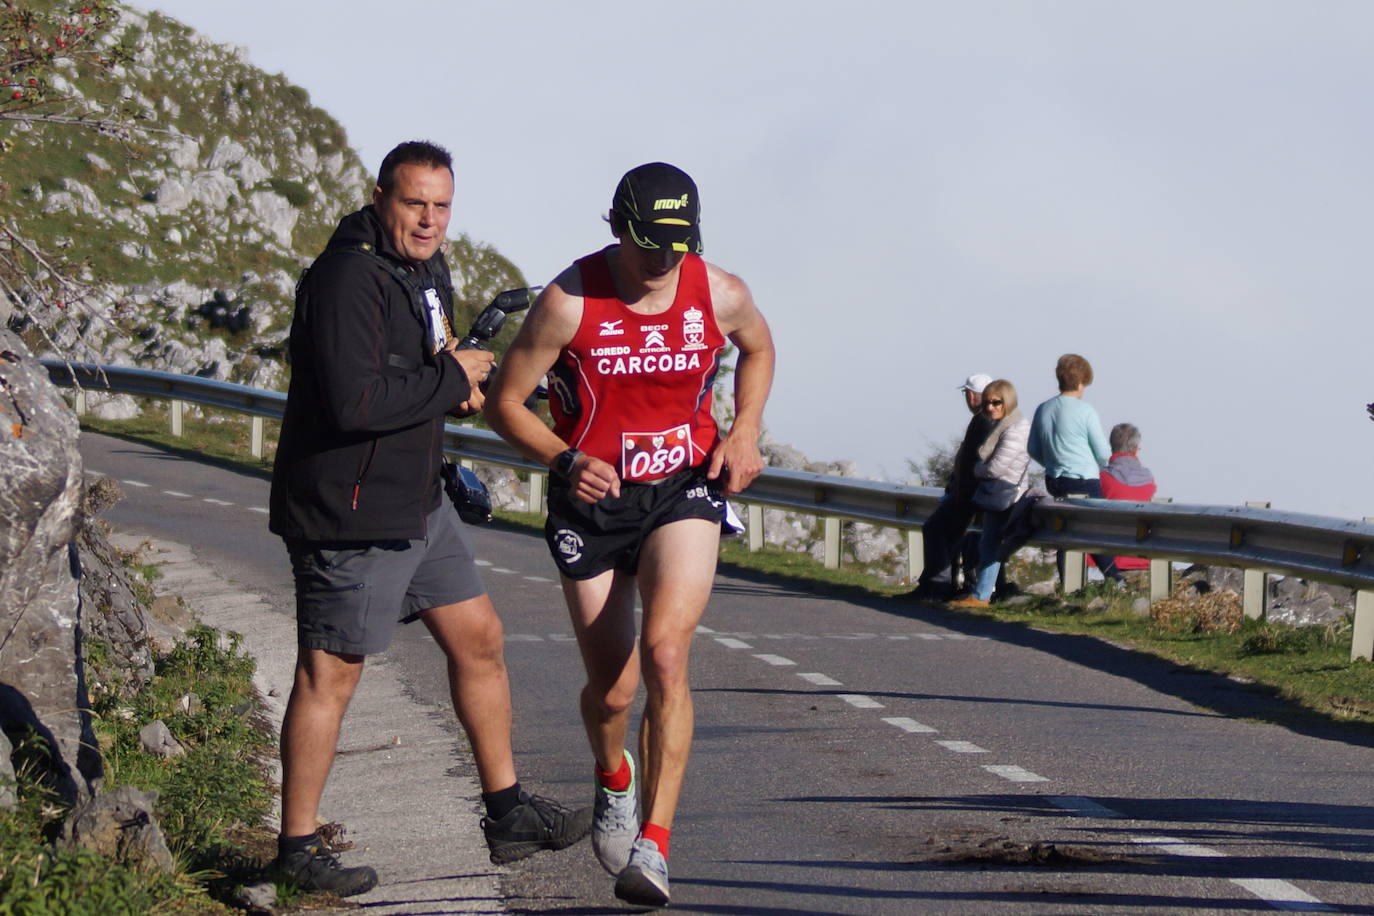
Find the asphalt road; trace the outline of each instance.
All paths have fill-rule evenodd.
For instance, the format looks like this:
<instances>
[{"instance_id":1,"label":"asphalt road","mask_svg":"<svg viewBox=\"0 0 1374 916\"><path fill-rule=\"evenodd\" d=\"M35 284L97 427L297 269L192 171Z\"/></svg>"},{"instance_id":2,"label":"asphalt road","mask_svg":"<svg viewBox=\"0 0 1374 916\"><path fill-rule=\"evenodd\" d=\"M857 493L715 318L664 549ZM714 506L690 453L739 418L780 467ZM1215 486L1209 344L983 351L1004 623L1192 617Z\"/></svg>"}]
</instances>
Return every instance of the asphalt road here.
<instances>
[{"instance_id":1,"label":"asphalt road","mask_svg":"<svg viewBox=\"0 0 1374 916\"><path fill-rule=\"evenodd\" d=\"M1374 914L1374 808L1368 798L1374 766L1374 736L1309 724L1272 724L1285 710L1253 687L1176 668L1101 642L964 618L934 606L859 596L733 570L722 571L693 653L696 742L671 850L673 910L692 913L782 914L1270 912L1277 909ZM517 759L523 782L562 799L590 799L590 759L576 714L579 662L543 541L529 532L496 525L475 532L487 584L504 619L515 706ZM150 534L187 545L219 574L290 614L290 578L281 544L266 531L266 481L106 437L86 435L81 446L89 468L121 480L127 498L105 516L119 530ZM567 853L539 856L506 870L500 884L508 913L623 913L586 844ZM448 691L438 653L420 627L408 627L387 655L414 703L442 708ZM457 757L467 760L460 733L453 728Z\"/></svg>"}]
</instances>

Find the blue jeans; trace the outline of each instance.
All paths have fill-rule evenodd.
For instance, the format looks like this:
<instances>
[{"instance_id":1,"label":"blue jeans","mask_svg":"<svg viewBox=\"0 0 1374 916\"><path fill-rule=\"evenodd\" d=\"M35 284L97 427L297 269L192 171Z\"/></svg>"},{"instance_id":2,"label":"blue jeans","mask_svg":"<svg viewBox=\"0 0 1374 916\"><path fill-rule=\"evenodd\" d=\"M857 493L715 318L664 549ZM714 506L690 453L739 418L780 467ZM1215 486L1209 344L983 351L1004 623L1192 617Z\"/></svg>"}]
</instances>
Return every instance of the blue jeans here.
<instances>
[{"instance_id":1,"label":"blue jeans","mask_svg":"<svg viewBox=\"0 0 1374 916\"><path fill-rule=\"evenodd\" d=\"M974 597L983 600L990 600L995 590L1001 565L998 559L998 553L1003 531L1010 516L1010 509L999 511L985 510L983 514L979 547L979 561L977 578L973 592Z\"/></svg>"}]
</instances>

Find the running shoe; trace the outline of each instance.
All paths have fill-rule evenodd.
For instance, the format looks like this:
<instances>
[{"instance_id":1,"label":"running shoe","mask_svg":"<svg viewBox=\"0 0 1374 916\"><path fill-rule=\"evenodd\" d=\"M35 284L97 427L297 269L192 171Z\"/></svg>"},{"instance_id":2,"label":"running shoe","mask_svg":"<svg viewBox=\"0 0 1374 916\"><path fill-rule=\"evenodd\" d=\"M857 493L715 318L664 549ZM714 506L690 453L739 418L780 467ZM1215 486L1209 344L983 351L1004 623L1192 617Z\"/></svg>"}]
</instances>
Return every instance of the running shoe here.
<instances>
[{"instance_id":1,"label":"running shoe","mask_svg":"<svg viewBox=\"0 0 1374 916\"><path fill-rule=\"evenodd\" d=\"M521 791L521 804L498 820L483 817L481 823L490 852L490 860L495 864L505 864L519 860L546 849L555 850L566 848L586 836L591 827L592 809L588 807L572 810L550 799Z\"/></svg>"},{"instance_id":2,"label":"running shoe","mask_svg":"<svg viewBox=\"0 0 1374 916\"><path fill-rule=\"evenodd\" d=\"M289 880L302 890L316 892L328 892L341 897L347 897L363 893L373 888L377 883L377 875L373 868L363 866L346 868L341 865L336 855L325 848L318 839L304 848L288 853L280 853L271 866L271 872L276 876Z\"/></svg>"},{"instance_id":3,"label":"running shoe","mask_svg":"<svg viewBox=\"0 0 1374 916\"><path fill-rule=\"evenodd\" d=\"M633 905L645 907L665 907L669 901L669 884L666 860L654 841L641 837L634 841L628 865L618 876L614 890L616 897Z\"/></svg>"},{"instance_id":4,"label":"running shoe","mask_svg":"<svg viewBox=\"0 0 1374 916\"><path fill-rule=\"evenodd\" d=\"M598 860L604 869L613 876L618 876L628 864L633 844L639 830L639 820L636 771L632 756L627 750L624 754L630 770L630 785L622 792L610 791L596 779L592 833L592 845Z\"/></svg>"}]
</instances>

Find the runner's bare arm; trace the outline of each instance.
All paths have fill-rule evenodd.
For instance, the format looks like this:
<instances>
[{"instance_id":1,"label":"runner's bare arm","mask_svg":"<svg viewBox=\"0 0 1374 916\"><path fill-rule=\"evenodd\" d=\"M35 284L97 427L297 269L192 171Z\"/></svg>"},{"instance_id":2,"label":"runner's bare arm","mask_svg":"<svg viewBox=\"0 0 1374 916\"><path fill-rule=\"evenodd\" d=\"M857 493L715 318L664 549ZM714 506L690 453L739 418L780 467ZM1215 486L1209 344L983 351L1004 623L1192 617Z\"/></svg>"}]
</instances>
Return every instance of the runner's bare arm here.
<instances>
[{"instance_id":1,"label":"runner's bare arm","mask_svg":"<svg viewBox=\"0 0 1374 916\"><path fill-rule=\"evenodd\" d=\"M716 319L721 330L739 350L735 375L735 420L711 455L708 468L708 478L715 479L724 473L724 491L726 495L736 494L748 487L764 467L758 447L764 406L772 384L775 361L774 346L768 324L755 305L748 287L740 278L707 264Z\"/></svg>"},{"instance_id":2,"label":"runner's bare arm","mask_svg":"<svg viewBox=\"0 0 1374 916\"><path fill-rule=\"evenodd\" d=\"M525 401L556 361L561 350L574 337L582 317L582 297L566 291L579 282L575 267L567 270L545 288L531 308L526 320L502 359L487 396L484 414L491 427L526 456L546 466L570 446L561 439L535 414L525 407ZM619 496L620 480L613 466L588 455L578 460L571 479L575 495L587 502L594 502L606 495Z\"/></svg>"}]
</instances>

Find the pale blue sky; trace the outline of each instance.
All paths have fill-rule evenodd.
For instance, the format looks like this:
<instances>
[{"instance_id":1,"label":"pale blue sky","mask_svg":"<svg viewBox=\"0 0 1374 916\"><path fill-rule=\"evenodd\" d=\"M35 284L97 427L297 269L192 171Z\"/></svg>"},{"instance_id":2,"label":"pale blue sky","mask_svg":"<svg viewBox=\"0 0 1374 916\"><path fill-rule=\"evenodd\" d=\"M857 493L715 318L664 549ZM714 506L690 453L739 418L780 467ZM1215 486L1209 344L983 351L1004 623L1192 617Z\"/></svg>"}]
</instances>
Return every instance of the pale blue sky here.
<instances>
[{"instance_id":1,"label":"pale blue sky","mask_svg":"<svg viewBox=\"0 0 1374 916\"><path fill-rule=\"evenodd\" d=\"M690 171L701 186L706 257L747 280L774 329L781 360L766 422L772 435L819 459L853 458L869 476L905 477L905 460L961 432L966 416L954 387L972 370L1010 378L1027 408L1054 393L1053 362L1067 350L1089 357L1099 379L1087 393L1107 428L1124 419L1143 429L1143 460L1177 501L1228 504L1270 498L1278 508L1350 517L1374 515L1374 428L1362 406L1374 398L1370 368L1371 260L1374 4L1362 2L847 2L702 2L684 5L613 2L339 2L163 0L152 4L218 41L246 46L258 67L285 74L342 122L369 169L399 139L431 137L453 150L459 175L454 227L495 245L537 283L611 238L600 219L619 174L639 162L664 158Z\"/></svg>"}]
</instances>

